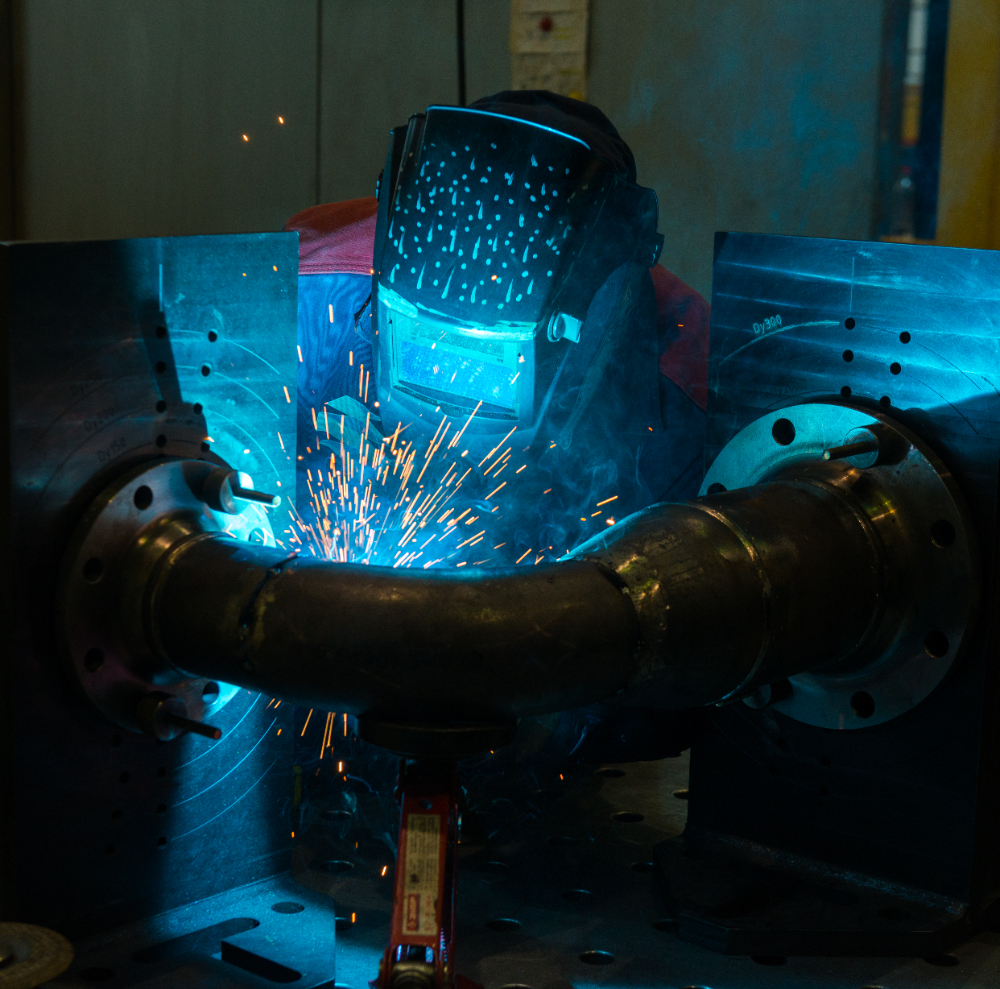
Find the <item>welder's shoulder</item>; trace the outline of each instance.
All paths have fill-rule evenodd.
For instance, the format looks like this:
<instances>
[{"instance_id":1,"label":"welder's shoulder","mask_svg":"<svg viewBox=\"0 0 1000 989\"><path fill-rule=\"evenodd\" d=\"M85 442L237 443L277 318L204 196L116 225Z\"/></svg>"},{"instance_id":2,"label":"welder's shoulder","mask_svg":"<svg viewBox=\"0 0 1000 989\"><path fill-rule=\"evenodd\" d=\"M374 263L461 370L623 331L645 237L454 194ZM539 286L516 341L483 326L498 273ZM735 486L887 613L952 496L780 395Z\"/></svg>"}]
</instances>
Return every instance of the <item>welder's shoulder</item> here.
<instances>
[{"instance_id":1,"label":"welder's shoulder","mask_svg":"<svg viewBox=\"0 0 1000 989\"><path fill-rule=\"evenodd\" d=\"M662 374L676 385L704 411L707 404L707 380L709 345L710 306L703 296L661 265L657 265L649 270L655 291L659 348L659 368Z\"/></svg>"},{"instance_id":2,"label":"welder's shoulder","mask_svg":"<svg viewBox=\"0 0 1000 989\"><path fill-rule=\"evenodd\" d=\"M299 274L350 274L371 275L377 208L377 201L373 196L340 202L317 205L297 213L285 224L285 230L299 232Z\"/></svg>"}]
</instances>

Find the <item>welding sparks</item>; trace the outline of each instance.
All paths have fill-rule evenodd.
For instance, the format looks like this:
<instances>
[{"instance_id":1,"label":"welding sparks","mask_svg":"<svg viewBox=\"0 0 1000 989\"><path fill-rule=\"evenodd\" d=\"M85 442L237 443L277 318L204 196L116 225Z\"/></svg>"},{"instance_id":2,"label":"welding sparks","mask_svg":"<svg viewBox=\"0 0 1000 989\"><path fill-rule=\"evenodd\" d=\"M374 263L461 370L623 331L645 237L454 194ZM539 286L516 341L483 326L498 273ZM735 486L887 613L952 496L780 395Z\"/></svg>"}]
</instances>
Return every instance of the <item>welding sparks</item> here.
<instances>
[{"instance_id":1,"label":"welding sparks","mask_svg":"<svg viewBox=\"0 0 1000 989\"><path fill-rule=\"evenodd\" d=\"M469 452L463 441L484 404L480 402L459 421L442 412L431 435L409 438L408 426L398 425L384 437L378 430L378 412L365 409L363 422L354 414L326 404L309 412L314 437L306 437L301 477L307 492L308 512L289 507L281 544L321 559L404 568L483 566L491 560L476 549L494 535L501 537L494 550L511 545L500 532L476 523L481 518L491 526L500 524L519 489L512 479L530 476L529 463L516 464L513 450L525 451L513 425L476 465L464 466ZM352 397L367 405L372 384L370 367L359 361L357 377L347 388ZM548 552L528 549L515 562L523 563L535 552L534 565L549 557ZM352 377L355 355L352 349L347 355ZM330 731L326 731L323 750L328 747ZM469 535L458 529L458 525L469 526ZM342 732L347 736L346 715Z\"/></svg>"}]
</instances>

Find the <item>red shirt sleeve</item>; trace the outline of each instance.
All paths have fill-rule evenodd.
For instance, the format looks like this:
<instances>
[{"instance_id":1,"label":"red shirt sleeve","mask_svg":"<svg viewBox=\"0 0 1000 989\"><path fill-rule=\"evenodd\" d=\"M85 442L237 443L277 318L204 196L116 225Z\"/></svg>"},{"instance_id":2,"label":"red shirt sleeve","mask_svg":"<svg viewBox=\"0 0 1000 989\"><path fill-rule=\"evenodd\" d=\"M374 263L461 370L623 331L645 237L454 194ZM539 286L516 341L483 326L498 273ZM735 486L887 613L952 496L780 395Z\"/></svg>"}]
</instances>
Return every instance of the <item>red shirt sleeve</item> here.
<instances>
[{"instance_id":1,"label":"red shirt sleeve","mask_svg":"<svg viewBox=\"0 0 1000 989\"><path fill-rule=\"evenodd\" d=\"M656 297L658 331L661 348L659 363L660 372L677 385L704 411L707 406L707 390L709 343L710 306L702 296L659 264L650 269Z\"/></svg>"},{"instance_id":2,"label":"red shirt sleeve","mask_svg":"<svg viewBox=\"0 0 1000 989\"><path fill-rule=\"evenodd\" d=\"M376 220L378 204L376 197L369 197L341 202L318 205L296 214L285 224L286 231L299 231L299 274L330 274L334 273L371 274Z\"/></svg>"}]
</instances>

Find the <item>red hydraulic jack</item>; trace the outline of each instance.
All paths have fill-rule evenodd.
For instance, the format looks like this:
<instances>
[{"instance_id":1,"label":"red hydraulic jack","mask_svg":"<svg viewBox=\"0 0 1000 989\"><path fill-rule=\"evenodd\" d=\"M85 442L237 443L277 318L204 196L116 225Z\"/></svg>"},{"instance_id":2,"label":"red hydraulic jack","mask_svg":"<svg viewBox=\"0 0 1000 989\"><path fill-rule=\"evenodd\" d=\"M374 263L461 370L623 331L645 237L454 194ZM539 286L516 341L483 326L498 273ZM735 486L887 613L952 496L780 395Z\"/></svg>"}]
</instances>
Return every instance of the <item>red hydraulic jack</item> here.
<instances>
[{"instance_id":1,"label":"red hydraulic jack","mask_svg":"<svg viewBox=\"0 0 1000 989\"><path fill-rule=\"evenodd\" d=\"M457 769L455 762L413 761L402 760L397 795L401 803L401 821L398 844L390 940L379 969L379 979L371 985L382 989L482 989L462 976L455 977L453 967L458 831L458 792Z\"/></svg>"}]
</instances>

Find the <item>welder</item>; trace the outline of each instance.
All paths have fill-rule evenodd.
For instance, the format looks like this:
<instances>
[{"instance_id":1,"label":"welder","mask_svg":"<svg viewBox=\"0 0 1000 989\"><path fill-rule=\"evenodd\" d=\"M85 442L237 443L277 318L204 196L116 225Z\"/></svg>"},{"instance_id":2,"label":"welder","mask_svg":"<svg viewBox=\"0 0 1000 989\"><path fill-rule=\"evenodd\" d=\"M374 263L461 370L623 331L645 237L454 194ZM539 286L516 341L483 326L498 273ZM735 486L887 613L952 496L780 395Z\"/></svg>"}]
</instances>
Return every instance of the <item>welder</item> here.
<instances>
[{"instance_id":1,"label":"welder","mask_svg":"<svg viewBox=\"0 0 1000 989\"><path fill-rule=\"evenodd\" d=\"M509 433L515 461L502 480L527 463L508 493L492 565L559 556L601 526L655 501L693 497L700 479L706 393L708 308L703 298L659 265L656 195L637 185L634 156L606 116L591 105L543 91L503 92L463 108L433 107L394 132L378 198L315 207L293 217L287 228L300 231L300 346L299 397L300 477L329 459L313 410L343 422L350 437L365 428L430 440L446 414L460 426L478 408L462 435L475 463ZM311 501L304 480L298 493L300 507ZM594 515L596 504L614 496L609 509Z\"/></svg>"},{"instance_id":2,"label":"welder","mask_svg":"<svg viewBox=\"0 0 1000 989\"><path fill-rule=\"evenodd\" d=\"M655 192L638 185L634 155L605 114L589 104L544 91L506 91L463 108L434 106L393 131L376 198L316 206L293 217L286 228L300 233L298 422L299 508L307 525L318 525L312 479L321 478L341 440L356 447L360 438L400 436L428 446L449 417L463 438L454 455L475 466L509 449L512 463L490 477L468 470L462 497L489 523L489 551L471 554L471 565L528 565L555 558L618 518L658 501L693 498L701 478L707 384L708 306L701 296L657 263L661 248ZM541 731L519 733L523 744L604 759L656 758L683 748L684 718L674 717L668 732L652 711L599 707L550 720ZM507 490L486 501L506 478Z\"/></svg>"}]
</instances>

